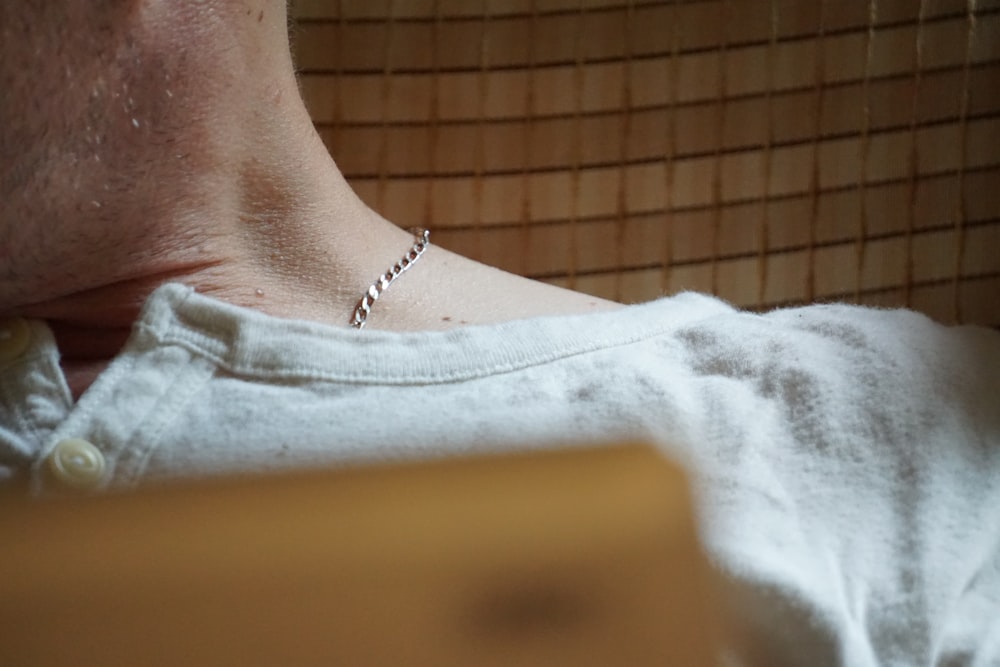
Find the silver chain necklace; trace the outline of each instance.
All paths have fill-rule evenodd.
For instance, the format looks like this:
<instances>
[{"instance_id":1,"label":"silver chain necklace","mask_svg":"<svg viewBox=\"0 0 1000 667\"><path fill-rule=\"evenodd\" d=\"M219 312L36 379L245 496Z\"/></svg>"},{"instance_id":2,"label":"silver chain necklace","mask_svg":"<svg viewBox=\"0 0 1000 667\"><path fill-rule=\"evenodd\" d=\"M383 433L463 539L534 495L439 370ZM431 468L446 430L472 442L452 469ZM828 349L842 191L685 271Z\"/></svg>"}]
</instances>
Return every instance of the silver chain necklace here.
<instances>
[{"instance_id":1,"label":"silver chain necklace","mask_svg":"<svg viewBox=\"0 0 1000 667\"><path fill-rule=\"evenodd\" d=\"M363 328L373 305L384 291L402 274L418 261L429 245L429 231L425 229L411 229L415 236L415 241L412 247L398 262L382 275L371 285L360 299L351 319L351 326L357 329Z\"/></svg>"}]
</instances>

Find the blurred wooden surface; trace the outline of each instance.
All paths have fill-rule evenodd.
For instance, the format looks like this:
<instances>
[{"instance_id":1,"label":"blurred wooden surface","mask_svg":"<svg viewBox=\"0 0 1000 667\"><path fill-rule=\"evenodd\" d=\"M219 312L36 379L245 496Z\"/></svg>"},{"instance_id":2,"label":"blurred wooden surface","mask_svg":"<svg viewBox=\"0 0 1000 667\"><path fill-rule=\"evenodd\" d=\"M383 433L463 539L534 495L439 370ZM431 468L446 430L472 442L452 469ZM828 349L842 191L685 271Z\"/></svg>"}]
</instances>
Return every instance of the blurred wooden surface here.
<instances>
[{"instance_id":1,"label":"blurred wooden surface","mask_svg":"<svg viewBox=\"0 0 1000 667\"><path fill-rule=\"evenodd\" d=\"M398 224L430 226L438 243L507 270L631 303L686 289L710 292L750 309L828 300L915 307L940 320L1000 324L1000 0L860 0L856 2L779 0L295 0L295 43L303 90L319 131L352 184L369 203Z\"/></svg>"},{"instance_id":2,"label":"blurred wooden surface","mask_svg":"<svg viewBox=\"0 0 1000 667\"><path fill-rule=\"evenodd\" d=\"M210 665L491 666L706 665L711 662L713 622L705 565L696 542L687 486L682 474L647 447L623 446L369 468L148 490L131 495L0 503L0 528L6 540L0 555L0 664L13 666Z\"/></svg>"}]
</instances>

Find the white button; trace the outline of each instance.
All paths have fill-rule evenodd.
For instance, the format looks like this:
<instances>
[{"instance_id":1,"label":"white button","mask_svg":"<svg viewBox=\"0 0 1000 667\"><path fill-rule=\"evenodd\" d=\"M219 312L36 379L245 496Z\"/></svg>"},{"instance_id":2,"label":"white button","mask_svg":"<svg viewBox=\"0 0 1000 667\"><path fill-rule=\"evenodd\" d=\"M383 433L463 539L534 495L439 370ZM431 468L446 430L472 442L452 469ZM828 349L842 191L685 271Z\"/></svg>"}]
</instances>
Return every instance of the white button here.
<instances>
[{"instance_id":1,"label":"white button","mask_svg":"<svg viewBox=\"0 0 1000 667\"><path fill-rule=\"evenodd\" d=\"M15 318L0 321L0 363L10 361L22 355L28 347L30 340L30 329L26 321L22 319Z\"/></svg>"},{"instance_id":2,"label":"white button","mask_svg":"<svg viewBox=\"0 0 1000 667\"><path fill-rule=\"evenodd\" d=\"M74 488L84 490L92 489L99 485L103 479L106 466L104 457L100 450L88 441L80 439L67 439L58 443L48 458L49 467L55 477L65 484Z\"/></svg>"}]
</instances>

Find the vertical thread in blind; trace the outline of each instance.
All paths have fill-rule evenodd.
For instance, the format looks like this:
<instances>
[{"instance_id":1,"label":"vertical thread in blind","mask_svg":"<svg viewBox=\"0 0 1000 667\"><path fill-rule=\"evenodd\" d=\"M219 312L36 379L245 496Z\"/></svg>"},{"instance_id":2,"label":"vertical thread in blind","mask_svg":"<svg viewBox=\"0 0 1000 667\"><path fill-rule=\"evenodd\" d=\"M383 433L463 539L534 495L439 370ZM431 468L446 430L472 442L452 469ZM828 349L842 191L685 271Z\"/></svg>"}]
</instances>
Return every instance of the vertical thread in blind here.
<instances>
[{"instance_id":1,"label":"vertical thread in blind","mask_svg":"<svg viewBox=\"0 0 1000 667\"><path fill-rule=\"evenodd\" d=\"M976 0L967 0L967 27L966 44L962 78L962 93L959 116L959 155L957 179L957 203L955 215L955 252L952 285L953 319L957 324L965 321L962 302L962 272L965 249L965 222L967 214L966 205L966 180L965 176L968 146L968 116L971 99L970 70L977 31L976 14Z\"/></svg>"},{"instance_id":2,"label":"vertical thread in blind","mask_svg":"<svg viewBox=\"0 0 1000 667\"><path fill-rule=\"evenodd\" d=\"M536 101L535 84L536 86L535 67L537 57L536 46L538 15L537 0L531 0L527 45L528 49L526 70L527 78L525 89L525 103L526 111L522 133L523 145L523 158L521 174L521 201L520 212L521 232L520 273L527 273L529 251L531 246L531 190L532 166L534 161L533 138L535 129Z\"/></svg>"},{"instance_id":3,"label":"vertical thread in blind","mask_svg":"<svg viewBox=\"0 0 1000 667\"><path fill-rule=\"evenodd\" d=\"M854 286L854 303L861 303L864 270L867 259L868 215L869 209L867 183L870 160L871 144L871 92L870 88L872 75L875 37L875 28L878 17L878 0L869 0L868 9L868 21L865 40L865 62L862 83L862 119L859 169L857 175L858 213L858 224L855 240L856 268Z\"/></svg>"},{"instance_id":4,"label":"vertical thread in blind","mask_svg":"<svg viewBox=\"0 0 1000 667\"><path fill-rule=\"evenodd\" d=\"M579 1L576 14L576 29L574 33L573 104L572 127L572 151L570 169L570 194L568 260L567 282L570 289L576 289L578 257L580 251L578 238L579 230L579 198L581 194L580 181L581 176L583 135L582 128L584 62L583 50L586 10L583 0Z\"/></svg>"},{"instance_id":5,"label":"vertical thread in blind","mask_svg":"<svg viewBox=\"0 0 1000 667\"><path fill-rule=\"evenodd\" d=\"M920 101L924 56L924 32L927 0L919 0L913 55L915 64L911 86L911 103L909 129L909 143L908 206L906 216L905 236L904 283L904 297L903 304L911 307L913 299L914 259L913 245L917 203L917 186L920 168L920 158L917 131L919 125Z\"/></svg>"},{"instance_id":6,"label":"vertical thread in blind","mask_svg":"<svg viewBox=\"0 0 1000 667\"><path fill-rule=\"evenodd\" d=\"M383 55L383 71L381 81L379 139L377 165L376 200L376 205L379 211L386 211L386 193L389 152L389 134L388 130L390 125L389 110L392 88L393 58L394 24L394 15L395 3L390 0L386 22L385 44Z\"/></svg>"},{"instance_id":7,"label":"vertical thread in blind","mask_svg":"<svg viewBox=\"0 0 1000 667\"><path fill-rule=\"evenodd\" d=\"M728 83L727 69L729 25L731 18L731 0L723 0L722 17L720 28L720 44L717 52L718 72L718 84L716 104L716 142L713 154L712 177L712 211L710 235L711 250L710 267L711 276L710 281L712 293L719 293L719 256L721 252L721 226L723 197L722 192L722 158L725 146L725 126L727 107L726 102Z\"/></svg>"},{"instance_id":8,"label":"vertical thread in blind","mask_svg":"<svg viewBox=\"0 0 1000 667\"><path fill-rule=\"evenodd\" d=\"M489 3L485 3L480 28L476 84L477 102L476 108L474 152L473 161L473 210L474 220L473 225L476 231L473 242L473 259L483 260L483 251L482 236L484 211L483 182L486 169L486 139L485 135L487 102L491 77L489 75L489 40L491 12Z\"/></svg>"},{"instance_id":9,"label":"vertical thread in blind","mask_svg":"<svg viewBox=\"0 0 1000 667\"><path fill-rule=\"evenodd\" d=\"M774 109L773 98L775 51L780 20L777 0L769 0L769 35L765 61L765 103L766 123L765 142L762 153L763 190L761 198L758 226L757 289L756 304L759 308L764 304L768 280L768 263L770 239L770 209L772 170L772 148L774 141Z\"/></svg>"},{"instance_id":10,"label":"vertical thread in blind","mask_svg":"<svg viewBox=\"0 0 1000 667\"><path fill-rule=\"evenodd\" d=\"M425 203L422 227L426 229L433 226L435 202L435 190L437 167L437 156L440 149L439 142L440 102L440 56L439 51L442 15L439 9L439 0L434 0L433 5L435 17L432 28L430 86L428 128L428 153L427 158L428 166L427 170Z\"/></svg>"},{"instance_id":11,"label":"vertical thread in blind","mask_svg":"<svg viewBox=\"0 0 1000 667\"><path fill-rule=\"evenodd\" d=\"M633 76L632 59L632 26L634 18L633 0L627 0L623 30L624 57L622 65L622 74L620 95L621 107L621 119L620 124L618 177L616 199L616 268L614 286L615 301L623 300L622 280L623 270L626 265L624 253L628 229L628 217L627 186L630 146L632 139L632 112L633 104L631 82Z\"/></svg>"},{"instance_id":12,"label":"vertical thread in blind","mask_svg":"<svg viewBox=\"0 0 1000 667\"><path fill-rule=\"evenodd\" d=\"M810 192L811 213L809 217L808 226L805 298L808 302L814 300L816 295L816 273L815 268L817 229L817 222L820 212L820 180L821 160L820 156L823 121L826 104L826 0L820 0L818 4L819 10L817 32L815 44L814 97L816 108L811 142L812 146L812 159L809 188Z\"/></svg>"},{"instance_id":13,"label":"vertical thread in blind","mask_svg":"<svg viewBox=\"0 0 1000 667\"><path fill-rule=\"evenodd\" d=\"M678 0L673 0L671 4L670 19L670 48L667 60L667 81L666 102L664 112L666 116L665 128L664 210L664 237L661 263L660 280L661 292L669 292L673 273L674 255L673 236L675 232L673 221L675 174L675 164L677 137L676 109L678 98L679 47L680 37L678 14Z\"/></svg>"}]
</instances>

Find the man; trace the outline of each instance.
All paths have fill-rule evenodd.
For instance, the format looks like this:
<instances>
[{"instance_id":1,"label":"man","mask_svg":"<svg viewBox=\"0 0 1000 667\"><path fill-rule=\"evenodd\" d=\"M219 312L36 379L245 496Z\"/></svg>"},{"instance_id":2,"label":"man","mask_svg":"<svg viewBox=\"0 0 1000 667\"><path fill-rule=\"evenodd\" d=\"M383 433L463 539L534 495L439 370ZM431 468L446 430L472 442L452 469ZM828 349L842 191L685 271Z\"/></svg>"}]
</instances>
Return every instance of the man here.
<instances>
[{"instance_id":1,"label":"man","mask_svg":"<svg viewBox=\"0 0 1000 667\"><path fill-rule=\"evenodd\" d=\"M513 277L446 252L384 221L355 198L319 141L298 95L288 49L285 9L280 0L99 0L94 2L11 0L0 7L0 317L0 471L27 480L36 493L129 486L150 480L454 452L636 437L653 440L694 469L706 546L727 587L727 606L737 629L732 656L766 664L935 664L1000 661L1000 337L974 328L948 330L912 313L828 307L749 316L707 297L690 295L630 308ZM403 276L383 275L396 261L411 267Z\"/></svg>"}]
</instances>

